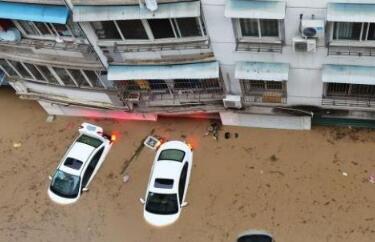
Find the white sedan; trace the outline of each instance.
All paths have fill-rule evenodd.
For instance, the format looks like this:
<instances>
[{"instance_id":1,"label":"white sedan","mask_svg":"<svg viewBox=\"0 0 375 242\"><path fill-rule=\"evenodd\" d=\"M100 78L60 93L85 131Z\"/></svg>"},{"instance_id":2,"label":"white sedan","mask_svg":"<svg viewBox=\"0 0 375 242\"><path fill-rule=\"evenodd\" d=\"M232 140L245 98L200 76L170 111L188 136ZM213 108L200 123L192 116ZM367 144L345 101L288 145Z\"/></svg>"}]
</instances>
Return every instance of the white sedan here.
<instances>
[{"instance_id":1,"label":"white sedan","mask_svg":"<svg viewBox=\"0 0 375 242\"><path fill-rule=\"evenodd\" d=\"M111 137L110 136L103 134L103 128L87 123L83 123L79 130L79 135L70 147L59 164L53 176L50 176L51 183L48 190L48 194L51 200L59 204L71 204L77 201L80 197L81 193L88 190L88 186L104 161L112 145Z\"/></svg>"},{"instance_id":2,"label":"white sedan","mask_svg":"<svg viewBox=\"0 0 375 242\"><path fill-rule=\"evenodd\" d=\"M181 212L181 208L186 206L188 202L185 202L191 172L193 155L191 148L188 144L180 141L170 141L161 145L156 154L153 164L145 198L140 200L144 205L144 219L150 224L156 226L165 226L174 223L179 217Z\"/></svg>"}]
</instances>

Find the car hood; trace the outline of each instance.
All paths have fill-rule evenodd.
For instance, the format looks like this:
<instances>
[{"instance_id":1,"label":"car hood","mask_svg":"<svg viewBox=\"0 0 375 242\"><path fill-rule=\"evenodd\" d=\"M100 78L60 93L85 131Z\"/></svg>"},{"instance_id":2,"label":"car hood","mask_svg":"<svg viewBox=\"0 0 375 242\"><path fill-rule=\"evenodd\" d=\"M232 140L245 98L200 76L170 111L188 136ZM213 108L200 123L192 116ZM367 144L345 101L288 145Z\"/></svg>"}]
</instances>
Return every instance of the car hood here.
<instances>
[{"instance_id":1,"label":"car hood","mask_svg":"<svg viewBox=\"0 0 375 242\"><path fill-rule=\"evenodd\" d=\"M75 203L79 199L79 195L75 198L66 198L59 196L52 192L50 188L48 188L48 195L51 200L56 203L62 205L67 205Z\"/></svg>"},{"instance_id":2,"label":"car hood","mask_svg":"<svg viewBox=\"0 0 375 242\"><path fill-rule=\"evenodd\" d=\"M169 225L174 223L175 222L176 222L180 215L180 212L170 215L164 215L154 214L150 213L145 210L144 213L144 219L150 224L154 226L160 227Z\"/></svg>"}]
</instances>

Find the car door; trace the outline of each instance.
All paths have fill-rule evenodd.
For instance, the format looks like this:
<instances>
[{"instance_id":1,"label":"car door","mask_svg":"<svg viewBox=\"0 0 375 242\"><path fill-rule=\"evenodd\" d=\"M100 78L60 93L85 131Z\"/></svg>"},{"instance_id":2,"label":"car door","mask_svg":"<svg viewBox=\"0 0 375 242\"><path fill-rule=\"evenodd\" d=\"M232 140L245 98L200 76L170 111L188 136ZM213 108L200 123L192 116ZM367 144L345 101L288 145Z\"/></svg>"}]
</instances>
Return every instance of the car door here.
<instances>
[{"instance_id":1,"label":"car door","mask_svg":"<svg viewBox=\"0 0 375 242\"><path fill-rule=\"evenodd\" d=\"M184 200L184 196L186 187L186 183L188 170L188 164L187 161L184 165L182 170L181 173L179 184L179 201L181 205Z\"/></svg>"},{"instance_id":2,"label":"car door","mask_svg":"<svg viewBox=\"0 0 375 242\"><path fill-rule=\"evenodd\" d=\"M97 151L97 152L92 158L84 174L82 182L82 188L85 188L88 184L91 179L91 178L100 159L103 153L104 149L104 147L103 147Z\"/></svg>"}]
</instances>

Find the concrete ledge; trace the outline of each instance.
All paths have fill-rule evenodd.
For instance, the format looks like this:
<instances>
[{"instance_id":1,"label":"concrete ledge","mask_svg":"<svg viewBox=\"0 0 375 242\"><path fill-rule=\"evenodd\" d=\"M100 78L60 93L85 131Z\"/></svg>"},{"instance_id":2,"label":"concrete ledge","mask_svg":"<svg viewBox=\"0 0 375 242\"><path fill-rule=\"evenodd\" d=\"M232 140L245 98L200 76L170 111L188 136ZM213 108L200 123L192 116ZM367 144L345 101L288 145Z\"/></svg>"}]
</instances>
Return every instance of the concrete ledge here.
<instances>
[{"instance_id":1,"label":"concrete ledge","mask_svg":"<svg viewBox=\"0 0 375 242\"><path fill-rule=\"evenodd\" d=\"M311 117L307 116L298 117L296 116L267 115L265 114L244 114L229 112L220 112L220 115L223 125L238 126L260 128L288 129L293 130L311 130Z\"/></svg>"}]
</instances>

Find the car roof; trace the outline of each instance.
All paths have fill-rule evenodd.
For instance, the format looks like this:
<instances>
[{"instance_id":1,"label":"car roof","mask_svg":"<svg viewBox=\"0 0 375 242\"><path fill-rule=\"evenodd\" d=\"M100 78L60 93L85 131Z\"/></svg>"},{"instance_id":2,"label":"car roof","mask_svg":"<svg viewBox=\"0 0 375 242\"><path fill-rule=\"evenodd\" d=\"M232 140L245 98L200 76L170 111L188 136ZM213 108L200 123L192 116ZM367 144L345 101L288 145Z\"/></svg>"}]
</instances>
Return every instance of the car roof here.
<instances>
[{"instance_id":1,"label":"car roof","mask_svg":"<svg viewBox=\"0 0 375 242\"><path fill-rule=\"evenodd\" d=\"M173 193L177 193L179 179L183 167L183 163L181 162L169 161L155 161L153 172L150 182L149 186L149 190L150 192L161 193L166 193L168 194ZM156 188L155 185L155 179L170 179L174 181L173 183L173 187L170 189Z\"/></svg>"},{"instance_id":2,"label":"car roof","mask_svg":"<svg viewBox=\"0 0 375 242\"><path fill-rule=\"evenodd\" d=\"M79 142L75 142L70 149L64 158L64 160L61 164L59 168L61 170L70 174L79 176L84 168L90 157L95 149L95 148L89 145ZM64 164L65 161L68 157L82 161L83 163L80 168L81 169L76 170L66 166Z\"/></svg>"}]
</instances>

